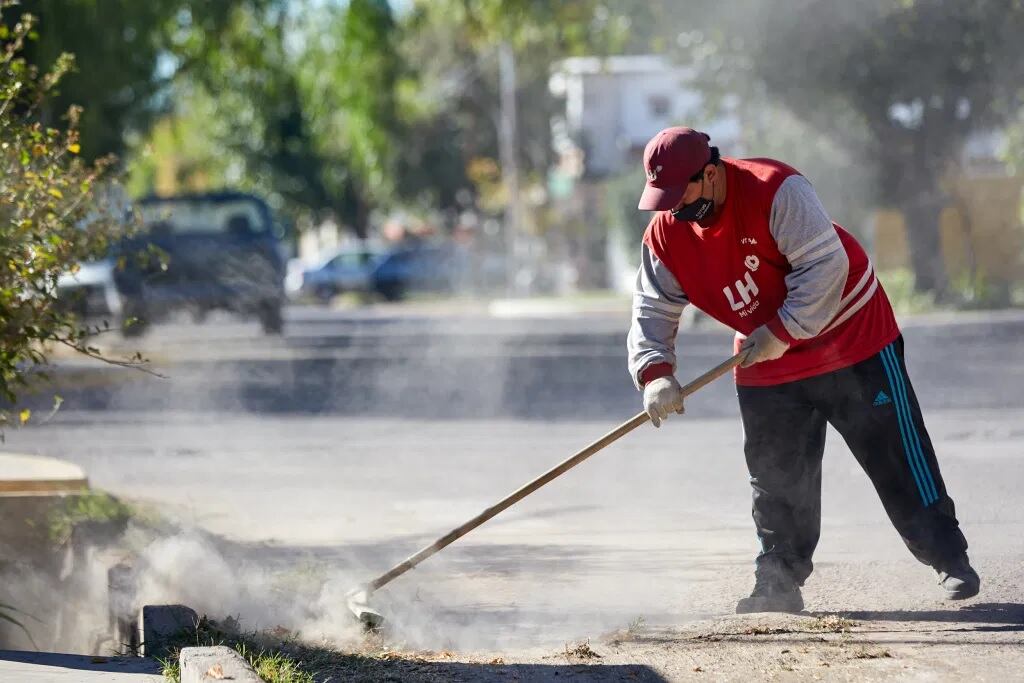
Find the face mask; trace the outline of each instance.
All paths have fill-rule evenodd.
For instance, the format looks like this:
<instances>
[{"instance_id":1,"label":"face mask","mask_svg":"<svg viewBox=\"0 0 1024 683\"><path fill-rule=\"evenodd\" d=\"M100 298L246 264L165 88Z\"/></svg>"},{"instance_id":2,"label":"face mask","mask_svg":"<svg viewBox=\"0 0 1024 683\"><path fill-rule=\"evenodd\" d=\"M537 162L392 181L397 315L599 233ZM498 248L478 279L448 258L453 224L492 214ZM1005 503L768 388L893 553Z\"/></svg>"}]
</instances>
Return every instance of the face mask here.
<instances>
[{"instance_id":1,"label":"face mask","mask_svg":"<svg viewBox=\"0 0 1024 683\"><path fill-rule=\"evenodd\" d=\"M712 180L712 197L708 198L700 197L693 202L684 205L678 209L670 211L675 219L685 221L697 222L709 216L714 207L714 183ZM701 192L703 196L704 181L702 178Z\"/></svg>"}]
</instances>

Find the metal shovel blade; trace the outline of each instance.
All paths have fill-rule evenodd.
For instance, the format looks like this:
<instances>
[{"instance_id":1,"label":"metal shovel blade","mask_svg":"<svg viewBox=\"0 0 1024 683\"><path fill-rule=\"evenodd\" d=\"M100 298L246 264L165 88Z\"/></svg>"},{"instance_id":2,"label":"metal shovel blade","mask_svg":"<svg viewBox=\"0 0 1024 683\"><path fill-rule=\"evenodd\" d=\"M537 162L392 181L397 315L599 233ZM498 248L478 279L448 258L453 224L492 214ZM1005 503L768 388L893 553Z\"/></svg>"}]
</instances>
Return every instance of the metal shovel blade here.
<instances>
[{"instance_id":1,"label":"metal shovel blade","mask_svg":"<svg viewBox=\"0 0 1024 683\"><path fill-rule=\"evenodd\" d=\"M365 589L355 589L346 594L346 599L348 608L367 630L377 630L382 626L385 620L383 615L371 607L369 603L369 592Z\"/></svg>"}]
</instances>

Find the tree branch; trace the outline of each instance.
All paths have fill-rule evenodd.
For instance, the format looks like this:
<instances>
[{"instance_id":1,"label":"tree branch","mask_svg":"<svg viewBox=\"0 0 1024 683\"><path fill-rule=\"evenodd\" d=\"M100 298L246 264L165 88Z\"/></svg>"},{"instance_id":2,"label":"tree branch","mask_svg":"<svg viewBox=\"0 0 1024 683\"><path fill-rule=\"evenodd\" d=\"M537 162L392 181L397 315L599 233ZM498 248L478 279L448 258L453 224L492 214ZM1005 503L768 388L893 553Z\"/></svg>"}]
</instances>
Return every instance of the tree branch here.
<instances>
[{"instance_id":1,"label":"tree branch","mask_svg":"<svg viewBox=\"0 0 1024 683\"><path fill-rule=\"evenodd\" d=\"M114 366L137 370L161 379L169 379L167 376L145 367L150 362L144 359L132 360L120 360L108 358L97 351L87 347L82 346L66 339L58 338L57 341L74 350L88 357Z\"/></svg>"}]
</instances>

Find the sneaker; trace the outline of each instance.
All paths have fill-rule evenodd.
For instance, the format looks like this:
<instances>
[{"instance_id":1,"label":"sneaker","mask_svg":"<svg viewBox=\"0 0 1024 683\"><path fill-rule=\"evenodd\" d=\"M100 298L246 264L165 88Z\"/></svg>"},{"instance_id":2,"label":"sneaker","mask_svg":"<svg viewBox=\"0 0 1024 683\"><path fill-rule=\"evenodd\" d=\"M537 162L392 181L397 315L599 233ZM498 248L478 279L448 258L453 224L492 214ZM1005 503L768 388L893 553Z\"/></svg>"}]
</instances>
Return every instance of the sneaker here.
<instances>
[{"instance_id":1,"label":"sneaker","mask_svg":"<svg viewBox=\"0 0 1024 683\"><path fill-rule=\"evenodd\" d=\"M934 568L938 574L938 582L945 592L948 600L962 600L976 596L980 589L980 578L976 572L971 566L967 554L962 554Z\"/></svg>"},{"instance_id":2,"label":"sneaker","mask_svg":"<svg viewBox=\"0 0 1024 683\"><path fill-rule=\"evenodd\" d=\"M755 586L750 596L739 600L736 607L736 614L743 614L761 612L802 612L804 605L800 589L796 582L787 576L774 572L759 570L756 574Z\"/></svg>"}]
</instances>

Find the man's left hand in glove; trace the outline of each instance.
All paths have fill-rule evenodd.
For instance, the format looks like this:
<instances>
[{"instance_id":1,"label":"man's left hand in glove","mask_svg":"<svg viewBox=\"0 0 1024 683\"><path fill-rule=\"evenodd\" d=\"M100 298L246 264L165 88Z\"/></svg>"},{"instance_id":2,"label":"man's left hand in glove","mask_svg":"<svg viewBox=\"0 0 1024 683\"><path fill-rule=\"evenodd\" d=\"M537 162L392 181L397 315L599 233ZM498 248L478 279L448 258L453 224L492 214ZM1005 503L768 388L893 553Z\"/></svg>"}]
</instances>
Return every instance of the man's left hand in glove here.
<instances>
[{"instance_id":1,"label":"man's left hand in glove","mask_svg":"<svg viewBox=\"0 0 1024 683\"><path fill-rule=\"evenodd\" d=\"M767 325L762 325L754 330L741 345L741 350L749 349L746 357L740 366L748 367L760 362L777 359L783 355L790 345L779 339L770 330Z\"/></svg>"}]
</instances>

